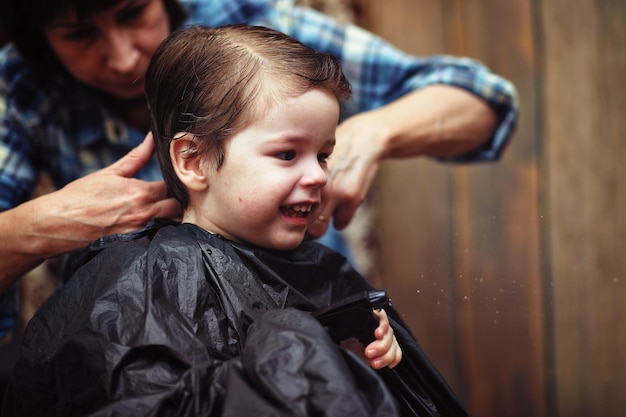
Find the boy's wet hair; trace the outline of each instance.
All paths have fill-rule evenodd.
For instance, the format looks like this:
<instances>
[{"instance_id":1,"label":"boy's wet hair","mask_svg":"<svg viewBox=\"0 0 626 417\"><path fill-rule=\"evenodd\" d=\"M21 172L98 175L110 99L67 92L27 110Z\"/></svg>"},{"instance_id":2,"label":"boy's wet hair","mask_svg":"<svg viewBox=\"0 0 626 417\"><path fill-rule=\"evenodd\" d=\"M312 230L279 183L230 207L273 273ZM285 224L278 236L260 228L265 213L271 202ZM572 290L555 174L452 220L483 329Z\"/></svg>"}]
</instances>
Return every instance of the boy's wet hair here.
<instances>
[{"instance_id":1,"label":"boy's wet hair","mask_svg":"<svg viewBox=\"0 0 626 417\"><path fill-rule=\"evenodd\" d=\"M124 0L1 0L0 18L8 39L15 45L22 56L40 75L52 75L63 68L46 41L44 34L44 27L52 22L59 16L69 11L74 11L79 20L87 19L98 13L115 7ZM176 29L183 23L187 16L187 12L177 0L162 0L170 19L172 29Z\"/></svg>"},{"instance_id":2,"label":"boy's wet hair","mask_svg":"<svg viewBox=\"0 0 626 417\"><path fill-rule=\"evenodd\" d=\"M244 24L212 28L193 26L176 31L163 42L156 52L147 71L145 87L150 110L151 128L155 141L157 154L169 192L186 208L190 199L187 190L175 174L169 152L171 142L180 132L191 133L194 137L195 147L189 151L189 157L201 157L219 169L224 159L223 142L244 128L268 106L288 97L297 97L314 88L321 88L333 94L340 103L348 99L351 93L350 86L343 73L339 62L330 54L319 53L289 36L266 27L250 26Z\"/></svg>"}]
</instances>

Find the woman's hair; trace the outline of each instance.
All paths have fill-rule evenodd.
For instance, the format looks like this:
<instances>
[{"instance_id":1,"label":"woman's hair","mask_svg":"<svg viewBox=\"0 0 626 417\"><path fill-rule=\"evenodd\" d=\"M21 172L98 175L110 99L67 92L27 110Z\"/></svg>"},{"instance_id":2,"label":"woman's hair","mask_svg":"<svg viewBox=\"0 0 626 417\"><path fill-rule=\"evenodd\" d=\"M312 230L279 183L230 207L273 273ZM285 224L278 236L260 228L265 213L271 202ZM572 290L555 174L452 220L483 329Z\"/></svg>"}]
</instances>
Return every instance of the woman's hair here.
<instances>
[{"instance_id":1,"label":"woman's hair","mask_svg":"<svg viewBox=\"0 0 626 417\"><path fill-rule=\"evenodd\" d=\"M62 69L62 66L49 46L44 35L44 27L55 20L58 16L69 11L75 11L79 20L86 19L98 13L112 8L124 0L1 0L0 15L8 40L12 42L27 62L39 73L43 75L48 75ZM172 30L178 28L187 17L187 12L177 0L161 0L169 16Z\"/></svg>"},{"instance_id":2,"label":"woman's hair","mask_svg":"<svg viewBox=\"0 0 626 417\"><path fill-rule=\"evenodd\" d=\"M349 98L351 90L338 61L329 54L319 53L287 35L265 27L242 25L231 25L218 28L194 26L176 31L163 42L156 52L147 71L145 86L156 150L168 190L186 209L189 201L188 192L175 174L169 152L172 140L183 132L194 135L194 147L188 151L188 157L201 157L219 169L224 159L224 141L246 127L270 105L288 97L297 97L314 88L321 88L333 94L340 103Z\"/></svg>"}]
</instances>

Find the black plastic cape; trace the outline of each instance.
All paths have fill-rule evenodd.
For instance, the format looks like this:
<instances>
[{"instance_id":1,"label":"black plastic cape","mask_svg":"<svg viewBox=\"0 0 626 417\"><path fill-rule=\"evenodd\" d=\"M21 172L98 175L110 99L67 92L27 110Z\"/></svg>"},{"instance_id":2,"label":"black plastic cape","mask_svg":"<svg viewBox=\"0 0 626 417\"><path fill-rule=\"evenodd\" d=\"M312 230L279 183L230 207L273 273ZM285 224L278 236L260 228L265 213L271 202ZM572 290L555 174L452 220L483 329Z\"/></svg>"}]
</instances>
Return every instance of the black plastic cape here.
<instances>
[{"instance_id":1,"label":"black plastic cape","mask_svg":"<svg viewBox=\"0 0 626 417\"><path fill-rule=\"evenodd\" d=\"M395 310L386 308L404 356L396 368L375 371L356 355L335 344L310 312L371 286L342 256L311 240L292 251L276 252L241 246L189 224L175 225L158 221L140 232L100 239L75 259L76 274L37 313L26 329L20 355L6 391L2 416L400 416L467 416L460 403L427 358Z\"/></svg>"}]
</instances>

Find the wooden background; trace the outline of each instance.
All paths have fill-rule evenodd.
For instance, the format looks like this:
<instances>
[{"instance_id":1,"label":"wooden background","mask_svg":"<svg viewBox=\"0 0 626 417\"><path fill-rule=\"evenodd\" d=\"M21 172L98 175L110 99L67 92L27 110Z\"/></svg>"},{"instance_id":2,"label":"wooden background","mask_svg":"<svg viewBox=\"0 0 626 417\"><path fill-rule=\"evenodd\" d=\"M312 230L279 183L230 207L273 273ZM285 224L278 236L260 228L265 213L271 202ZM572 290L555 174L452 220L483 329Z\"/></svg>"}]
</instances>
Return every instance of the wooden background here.
<instances>
[{"instance_id":1,"label":"wooden background","mask_svg":"<svg viewBox=\"0 0 626 417\"><path fill-rule=\"evenodd\" d=\"M522 105L519 130L500 163L450 167L426 159L386 162L372 197L377 209L377 221L384 285L427 352L474 417L542 416L575 417L622 417L626 411L626 213L626 81L626 0L355 0L362 24L416 55L447 53L476 57L517 84ZM1 349L6 357L9 346Z\"/></svg>"},{"instance_id":2,"label":"wooden background","mask_svg":"<svg viewBox=\"0 0 626 417\"><path fill-rule=\"evenodd\" d=\"M405 50L418 55L444 53L475 57L514 82L520 94L521 118L515 138L499 163L447 166L425 159L386 162L372 197L376 206L383 279L379 284L386 287L425 350L461 398L472 416L497 417L509 416L618 417L626 413L626 189L626 0L359 0L362 24Z\"/></svg>"}]
</instances>

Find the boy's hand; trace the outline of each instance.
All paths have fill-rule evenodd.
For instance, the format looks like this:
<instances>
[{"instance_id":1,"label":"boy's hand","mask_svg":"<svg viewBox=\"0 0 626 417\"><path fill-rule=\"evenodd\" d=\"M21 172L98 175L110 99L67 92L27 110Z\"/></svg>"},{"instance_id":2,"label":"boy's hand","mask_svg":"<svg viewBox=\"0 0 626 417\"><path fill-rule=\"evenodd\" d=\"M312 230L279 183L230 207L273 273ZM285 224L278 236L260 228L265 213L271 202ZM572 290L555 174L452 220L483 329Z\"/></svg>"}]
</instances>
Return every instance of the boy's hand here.
<instances>
[{"instance_id":1,"label":"boy's hand","mask_svg":"<svg viewBox=\"0 0 626 417\"><path fill-rule=\"evenodd\" d=\"M365 349L365 355L366 359L374 369L380 369L386 367L392 368L399 364L402 358L402 350L398 344L391 327L385 310L382 309L378 310L374 310L374 314L379 318L379 325L375 331L376 340L370 343Z\"/></svg>"},{"instance_id":2,"label":"boy's hand","mask_svg":"<svg viewBox=\"0 0 626 417\"><path fill-rule=\"evenodd\" d=\"M341 341L341 346L350 350L357 354L364 360L369 363L372 368L376 369L380 369L387 366L391 368L395 367L402 360L402 351L396 340L385 311L382 309L373 311L379 320L379 324L374 333L376 339L365 348L356 338L352 338Z\"/></svg>"}]
</instances>

